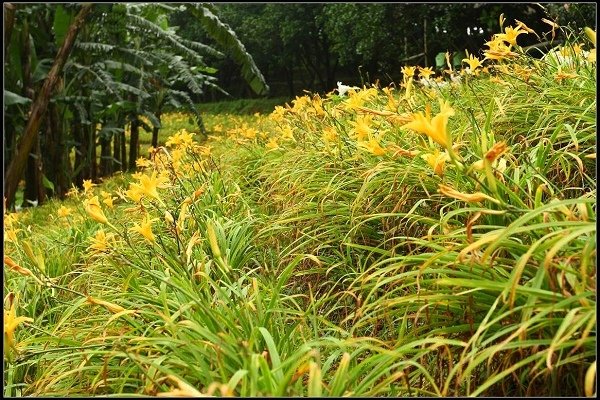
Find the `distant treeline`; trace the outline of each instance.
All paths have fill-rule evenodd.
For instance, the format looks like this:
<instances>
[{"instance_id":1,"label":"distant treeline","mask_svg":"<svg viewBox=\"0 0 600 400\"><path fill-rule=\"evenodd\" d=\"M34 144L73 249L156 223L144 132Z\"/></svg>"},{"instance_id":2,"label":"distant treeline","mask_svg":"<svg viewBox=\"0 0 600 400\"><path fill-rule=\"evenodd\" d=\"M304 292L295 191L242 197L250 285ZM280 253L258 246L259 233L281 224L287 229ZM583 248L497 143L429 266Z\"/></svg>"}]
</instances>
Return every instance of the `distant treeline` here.
<instances>
[{"instance_id":1,"label":"distant treeline","mask_svg":"<svg viewBox=\"0 0 600 400\"><path fill-rule=\"evenodd\" d=\"M524 47L542 42L561 42L567 33L555 30L553 39L552 26L541 19L546 19L576 30L585 26L595 27L596 5L592 3L514 3L508 4L494 3L424 4L399 3L365 4L338 3L332 4L314 3L296 4L216 4L221 19L230 25L255 61L271 88L270 96L293 96L302 94L302 90L331 91L338 80L355 85L379 80L383 85L400 79L400 67L407 65L435 66L444 60L438 53L449 51L456 55L453 62L460 64L465 50L477 54L494 33L499 33L499 17L502 13L506 19L505 28L519 20L538 33L540 38L532 34L519 36L519 44ZM219 69L217 75L220 86L234 97L249 97L254 95L240 76L238 68L231 57L210 60L209 64ZM183 11L171 14L170 25L179 27L178 34L188 39L210 44L211 40L200 25L189 22L189 14ZM220 100L227 96L217 91L209 91L200 100L209 101Z\"/></svg>"}]
</instances>

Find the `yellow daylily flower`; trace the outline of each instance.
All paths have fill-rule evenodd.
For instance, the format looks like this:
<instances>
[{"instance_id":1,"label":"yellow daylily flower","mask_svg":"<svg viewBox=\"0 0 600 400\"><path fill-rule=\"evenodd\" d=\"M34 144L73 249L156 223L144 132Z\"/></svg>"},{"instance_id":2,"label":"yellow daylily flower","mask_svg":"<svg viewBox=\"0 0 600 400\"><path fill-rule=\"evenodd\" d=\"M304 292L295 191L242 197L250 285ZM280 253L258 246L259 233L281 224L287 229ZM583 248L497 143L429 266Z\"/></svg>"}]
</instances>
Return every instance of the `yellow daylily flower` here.
<instances>
[{"instance_id":1,"label":"yellow daylily flower","mask_svg":"<svg viewBox=\"0 0 600 400\"><path fill-rule=\"evenodd\" d=\"M472 54L469 54L467 50L465 50L467 57L462 60L462 62L466 62L469 66L469 71L471 72L475 72L475 71L478 67L482 67L482 64L480 60Z\"/></svg>"},{"instance_id":2,"label":"yellow daylily flower","mask_svg":"<svg viewBox=\"0 0 600 400\"><path fill-rule=\"evenodd\" d=\"M434 74L435 72L432 67L419 67L419 75L423 78L428 79L429 77L430 76Z\"/></svg>"},{"instance_id":3,"label":"yellow daylily flower","mask_svg":"<svg viewBox=\"0 0 600 400\"><path fill-rule=\"evenodd\" d=\"M275 150L279 148L279 146L276 139L275 138L271 138L264 146L270 150Z\"/></svg>"},{"instance_id":4,"label":"yellow daylily flower","mask_svg":"<svg viewBox=\"0 0 600 400\"><path fill-rule=\"evenodd\" d=\"M57 213L58 217L63 218L64 218L71 214L71 209L63 205L57 210Z\"/></svg>"},{"instance_id":5,"label":"yellow daylily flower","mask_svg":"<svg viewBox=\"0 0 600 400\"><path fill-rule=\"evenodd\" d=\"M146 215L146 216L140 225L135 225L129 230L136 232L140 234L147 240L151 243L155 243L156 241L155 236L152 231L152 223L157 219L150 219L150 215Z\"/></svg>"},{"instance_id":6,"label":"yellow daylily flower","mask_svg":"<svg viewBox=\"0 0 600 400\"><path fill-rule=\"evenodd\" d=\"M139 185L137 185L137 188L142 194L160 201L161 200L159 194L157 190L158 187L164 188L167 178L163 176L157 176L156 171L153 171L151 176L146 175L142 175L139 179Z\"/></svg>"},{"instance_id":7,"label":"yellow daylily flower","mask_svg":"<svg viewBox=\"0 0 600 400\"><path fill-rule=\"evenodd\" d=\"M322 136L323 140L327 143L336 143L339 141L339 137L335 128L330 126L324 128Z\"/></svg>"},{"instance_id":8,"label":"yellow daylily flower","mask_svg":"<svg viewBox=\"0 0 600 400\"><path fill-rule=\"evenodd\" d=\"M404 82L408 81L408 79L413 78L416 71L416 67L414 66L403 66L401 70L403 77Z\"/></svg>"},{"instance_id":9,"label":"yellow daylily flower","mask_svg":"<svg viewBox=\"0 0 600 400\"><path fill-rule=\"evenodd\" d=\"M356 136L357 140L360 141L366 140L373 131L370 126L371 126L373 117L370 115L361 115L357 117L356 121L350 121L350 124L354 126L353 132Z\"/></svg>"},{"instance_id":10,"label":"yellow daylily flower","mask_svg":"<svg viewBox=\"0 0 600 400\"><path fill-rule=\"evenodd\" d=\"M105 216L99 203L98 196L95 196L90 199L84 200L84 207L86 212L96 221L105 224L109 222Z\"/></svg>"},{"instance_id":11,"label":"yellow daylily flower","mask_svg":"<svg viewBox=\"0 0 600 400\"><path fill-rule=\"evenodd\" d=\"M525 33L525 34L529 33L524 29L522 25L518 25L516 28L510 27L511 26L505 28L505 33L503 34L497 34L496 37L507 42L511 45L516 45L516 40L518 36L519 35Z\"/></svg>"},{"instance_id":12,"label":"yellow daylily flower","mask_svg":"<svg viewBox=\"0 0 600 400\"><path fill-rule=\"evenodd\" d=\"M435 149L434 153L428 153L421 156L431 167L437 175L442 176L445 168L445 163L451 159L447 151L441 152L437 149Z\"/></svg>"},{"instance_id":13,"label":"yellow daylily flower","mask_svg":"<svg viewBox=\"0 0 600 400\"><path fill-rule=\"evenodd\" d=\"M14 338L15 332L17 328L21 323L35 321L31 318L22 316L18 317L16 315L16 305L18 300L16 297L12 299L11 304L9 310L4 309L4 339L6 347L16 350L16 346ZM12 293L7 296L8 297L12 297Z\"/></svg>"},{"instance_id":14,"label":"yellow daylily flower","mask_svg":"<svg viewBox=\"0 0 600 400\"><path fill-rule=\"evenodd\" d=\"M97 185L93 184L91 179L87 180L83 180L83 186L85 195L86 194L91 191L92 187L96 186Z\"/></svg>"},{"instance_id":15,"label":"yellow daylily flower","mask_svg":"<svg viewBox=\"0 0 600 400\"><path fill-rule=\"evenodd\" d=\"M454 115L454 111L447 102L444 102L444 100L440 99L440 112L431 119L429 104L426 108L425 116L422 112L420 112L413 114L413 121L403 126L403 127L425 134L443 147L448 148L451 144L451 140L447 131L447 125L449 117Z\"/></svg>"},{"instance_id":16,"label":"yellow daylily flower","mask_svg":"<svg viewBox=\"0 0 600 400\"><path fill-rule=\"evenodd\" d=\"M368 140L370 141L364 141L359 144L359 146L367 150L373 154L377 156L381 156L385 154L386 152L385 148L383 148L375 138L372 138Z\"/></svg>"},{"instance_id":17,"label":"yellow daylily flower","mask_svg":"<svg viewBox=\"0 0 600 400\"><path fill-rule=\"evenodd\" d=\"M109 250L111 245L111 241L114 236L112 233L106 234L102 228L96 232L95 236L90 239L92 243L88 248L88 250L91 250L93 254L101 253L105 252Z\"/></svg>"}]
</instances>

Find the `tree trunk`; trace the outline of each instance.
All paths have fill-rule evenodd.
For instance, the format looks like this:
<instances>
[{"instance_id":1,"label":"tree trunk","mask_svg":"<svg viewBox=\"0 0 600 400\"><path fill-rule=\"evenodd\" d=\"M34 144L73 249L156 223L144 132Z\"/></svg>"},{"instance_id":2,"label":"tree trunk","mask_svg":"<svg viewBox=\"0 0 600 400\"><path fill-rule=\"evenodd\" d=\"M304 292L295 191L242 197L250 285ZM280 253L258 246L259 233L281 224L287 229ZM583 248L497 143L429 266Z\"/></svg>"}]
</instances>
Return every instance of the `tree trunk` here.
<instances>
[{"instance_id":1,"label":"tree trunk","mask_svg":"<svg viewBox=\"0 0 600 400\"><path fill-rule=\"evenodd\" d=\"M136 159L138 158L139 148L139 121L136 115L132 120L131 123L130 145L129 150L129 168L128 166L129 171L135 171L136 167Z\"/></svg>"},{"instance_id":2,"label":"tree trunk","mask_svg":"<svg viewBox=\"0 0 600 400\"><path fill-rule=\"evenodd\" d=\"M89 141L87 133L82 125L80 121L74 120L72 127L72 134L75 141L75 165L74 169L76 174L75 183L80 188L84 180L89 179L90 174L89 157L88 143Z\"/></svg>"},{"instance_id":3,"label":"tree trunk","mask_svg":"<svg viewBox=\"0 0 600 400\"><path fill-rule=\"evenodd\" d=\"M86 128L86 132L87 130L89 140L88 145L89 155L88 159L90 166L90 179L94 182L96 182L98 177L97 149L96 142L96 125L94 121L88 126ZM92 115L89 112L88 115Z\"/></svg>"},{"instance_id":4,"label":"tree trunk","mask_svg":"<svg viewBox=\"0 0 600 400\"><path fill-rule=\"evenodd\" d=\"M121 168L119 164L120 162L121 164L121 153L120 146L122 135L120 132L115 132L113 139L113 160L110 162L116 164L112 166L114 171L122 169Z\"/></svg>"},{"instance_id":5,"label":"tree trunk","mask_svg":"<svg viewBox=\"0 0 600 400\"><path fill-rule=\"evenodd\" d=\"M126 143L126 138L125 131L123 131L123 132L119 134L121 138L120 144L121 148L120 147L121 155L120 159L121 161L121 169L123 172L127 171L127 153L126 148L127 150Z\"/></svg>"},{"instance_id":6,"label":"tree trunk","mask_svg":"<svg viewBox=\"0 0 600 400\"><path fill-rule=\"evenodd\" d=\"M31 106L29 114L29 118L23 135L17 146L16 152L6 172L5 179L5 187L6 203L8 208L12 208L14 201L18 183L22 175L27 159L29 153L32 149L38 135L38 131L52 94L55 85L66 62L79 31L92 7L92 3L86 3L80 11L69 28L64 41L55 59L52 67L39 93Z\"/></svg>"},{"instance_id":7,"label":"tree trunk","mask_svg":"<svg viewBox=\"0 0 600 400\"><path fill-rule=\"evenodd\" d=\"M158 140L159 132L160 128L156 127L153 127L152 138L152 142L151 144L153 148L157 148L158 146ZM161 119L161 115L163 115L159 112L157 112L156 115L160 123Z\"/></svg>"},{"instance_id":8,"label":"tree trunk","mask_svg":"<svg viewBox=\"0 0 600 400\"><path fill-rule=\"evenodd\" d=\"M293 77L294 79L293 71L293 67L288 68L285 68L285 73L290 96L292 99L295 95L294 84Z\"/></svg>"},{"instance_id":9,"label":"tree trunk","mask_svg":"<svg viewBox=\"0 0 600 400\"><path fill-rule=\"evenodd\" d=\"M100 175L103 177L109 176L112 172L112 168L111 145L111 140L108 136L104 135L99 138L101 148L100 163Z\"/></svg>"},{"instance_id":10,"label":"tree trunk","mask_svg":"<svg viewBox=\"0 0 600 400\"><path fill-rule=\"evenodd\" d=\"M64 139L63 124L61 120L58 106L55 104L50 104L48 110L48 120L47 141L46 150L48 154L49 168L46 168L46 177L54 184L54 195L62 199L70 188L69 175L69 170L70 164L69 155L69 151L66 147Z\"/></svg>"},{"instance_id":11,"label":"tree trunk","mask_svg":"<svg viewBox=\"0 0 600 400\"><path fill-rule=\"evenodd\" d=\"M45 196L44 188L42 182L42 158L40 148L40 138L38 134L27 159L25 171L25 186L22 207L28 207L32 205L32 202L43 203ZM34 92L31 73L31 52L29 36L29 28L28 21L24 20L22 35L21 58L23 84L22 93L24 97L32 98Z\"/></svg>"}]
</instances>

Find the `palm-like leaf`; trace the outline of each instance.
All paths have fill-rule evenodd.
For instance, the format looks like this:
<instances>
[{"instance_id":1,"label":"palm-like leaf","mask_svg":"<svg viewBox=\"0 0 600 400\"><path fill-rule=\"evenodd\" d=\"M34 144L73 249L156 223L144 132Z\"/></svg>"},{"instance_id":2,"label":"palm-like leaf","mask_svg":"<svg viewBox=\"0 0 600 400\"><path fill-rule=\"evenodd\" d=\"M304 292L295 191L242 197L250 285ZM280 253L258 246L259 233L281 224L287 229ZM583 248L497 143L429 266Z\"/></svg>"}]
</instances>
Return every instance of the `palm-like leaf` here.
<instances>
[{"instance_id":1,"label":"palm-like leaf","mask_svg":"<svg viewBox=\"0 0 600 400\"><path fill-rule=\"evenodd\" d=\"M201 21L208 34L212 36L223 48L227 49L229 53L241 68L241 73L243 77L248 83L254 92L260 95L268 93L269 88L262 74L256 65L251 55L246 51L245 47L240 41L228 25L223 23L210 9L208 5L204 4L186 4L188 10L197 18Z\"/></svg>"}]
</instances>

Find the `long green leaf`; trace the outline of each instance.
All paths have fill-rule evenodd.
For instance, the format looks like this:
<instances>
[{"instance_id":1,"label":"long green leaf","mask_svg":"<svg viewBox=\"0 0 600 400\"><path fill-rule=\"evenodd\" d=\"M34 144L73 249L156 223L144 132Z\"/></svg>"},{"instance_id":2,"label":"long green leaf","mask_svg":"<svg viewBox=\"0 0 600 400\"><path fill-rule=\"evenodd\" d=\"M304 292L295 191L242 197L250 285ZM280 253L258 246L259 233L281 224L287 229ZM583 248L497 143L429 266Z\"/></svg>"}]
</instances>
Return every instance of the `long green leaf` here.
<instances>
[{"instance_id":1,"label":"long green leaf","mask_svg":"<svg viewBox=\"0 0 600 400\"><path fill-rule=\"evenodd\" d=\"M220 21L220 19L203 4L187 4L187 9L202 22L206 29L207 33L213 37L222 47L226 49L240 67L243 78L246 80L254 92L260 95L268 94L269 88L262 74L256 65L251 55L247 52L245 47L240 41L228 25Z\"/></svg>"}]
</instances>

